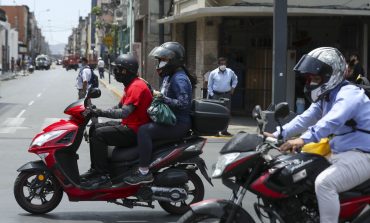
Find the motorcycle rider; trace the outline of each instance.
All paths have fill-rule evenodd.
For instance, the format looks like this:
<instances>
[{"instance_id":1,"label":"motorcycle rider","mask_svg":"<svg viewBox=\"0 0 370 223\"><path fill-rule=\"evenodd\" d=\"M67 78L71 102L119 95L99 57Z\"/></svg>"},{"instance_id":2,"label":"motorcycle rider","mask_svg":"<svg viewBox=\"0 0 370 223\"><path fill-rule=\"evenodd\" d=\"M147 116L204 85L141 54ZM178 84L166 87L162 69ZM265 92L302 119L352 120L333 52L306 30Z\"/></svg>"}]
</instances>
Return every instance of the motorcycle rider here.
<instances>
[{"instance_id":1,"label":"motorcycle rider","mask_svg":"<svg viewBox=\"0 0 370 223\"><path fill-rule=\"evenodd\" d=\"M362 130L370 131L370 102L363 89L351 84L345 80L345 75L347 67L345 59L341 52L334 48L328 47L322 47L313 50L301 58L294 68L298 75L304 75L309 82L305 87L305 95L313 102L308 109L283 126L283 134L284 140L302 133L304 133L298 138L287 141L279 148L284 151L289 150L295 150L301 147L305 144L313 142L318 142L323 138L331 136L330 145L332 153L329 159L332 165L318 175L315 181L315 190L318 202L321 223L337 223L339 218L340 206L338 193L346 191L362 183L370 178L370 135ZM349 120L358 125L350 127ZM274 138L278 136L279 131L273 133ZM268 136L272 135L268 133L264 134Z\"/></svg>"},{"instance_id":2,"label":"motorcycle rider","mask_svg":"<svg viewBox=\"0 0 370 223\"><path fill-rule=\"evenodd\" d=\"M152 140L165 139L179 139L186 135L191 127L191 120L190 113L192 97L192 88L196 83L196 78L190 74L184 66L185 52L184 48L179 42L167 42L153 49L149 55L157 59L157 65L156 69L158 74L162 80L162 83L160 91L154 91L154 95L162 99L164 103L168 105L176 116L176 125L172 126L160 124L152 122L139 127L138 136L139 166L138 170L128 177L124 178L124 182L133 185L144 183L153 182L153 177L149 170L149 166L153 149Z\"/></svg>"},{"instance_id":3,"label":"motorcycle rider","mask_svg":"<svg viewBox=\"0 0 370 223\"><path fill-rule=\"evenodd\" d=\"M81 175L81 178L88 179L96 178L102 180L98 183L109 182L107 174L109 171L107 152L108 154L108 145L112 146L127 147L135 145L137 137L136 134L140 126L150 121L147 111L152 101L152 94L146 82L137 76L138 67L138 61L132 54L124 54L117 57L117 58L113 64L114 68L113 72L116 80L124 85L124 94L118 105L110 109L105 110L99 109L90 109L89 112L95 117L105 117L115 119L122 119L122 122L112 121L104 123L100 123L90 129L90 147L91 169L84 174Z\"/></svg>"}]
</instances>

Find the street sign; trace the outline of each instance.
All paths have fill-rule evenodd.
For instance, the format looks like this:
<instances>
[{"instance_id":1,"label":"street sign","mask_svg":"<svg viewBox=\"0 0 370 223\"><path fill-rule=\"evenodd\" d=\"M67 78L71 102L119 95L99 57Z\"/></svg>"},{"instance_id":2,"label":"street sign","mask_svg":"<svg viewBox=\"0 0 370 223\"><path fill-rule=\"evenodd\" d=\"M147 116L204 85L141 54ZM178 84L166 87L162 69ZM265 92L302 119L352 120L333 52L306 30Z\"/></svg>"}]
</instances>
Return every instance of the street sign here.
<instances>
[{"instance_id":1,"label":"street sign","mask_svg":"<svg viewBox=\"0 0 370 223\"><path fill-rule=\"evenodd\" d=\"M106 46L111 47L112 47L113 43L113 37L110 35L108 35L103 38L103 42Z\"/></svg>"}]
</instances>

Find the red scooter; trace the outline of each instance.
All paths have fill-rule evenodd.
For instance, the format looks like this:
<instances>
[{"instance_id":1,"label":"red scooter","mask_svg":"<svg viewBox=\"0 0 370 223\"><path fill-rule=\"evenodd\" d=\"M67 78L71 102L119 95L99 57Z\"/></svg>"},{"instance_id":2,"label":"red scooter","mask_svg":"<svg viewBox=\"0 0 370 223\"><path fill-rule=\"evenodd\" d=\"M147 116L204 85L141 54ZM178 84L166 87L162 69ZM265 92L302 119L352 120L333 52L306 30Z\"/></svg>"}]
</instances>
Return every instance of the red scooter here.
<instances>
[{"instance_id":1,"label":"red scooter","mask_svg":"<svg viewBox=\"0 0 370 223\"><path fill-rule=\"evenodd\" d=\"M251 223L255 222L248 211L242 207L242 201L248 190L257 196L258 201L253 204L257 216L261 222L280 223L319 223L319 214L314 185L315 179L320 172L327 168L330 164L325 158L317 154L301 153L283 154L278 149L283 141L272 138L267 138L257 134L239 133L232 138L222 149L212 177L222 179L222 183L233 191L230 200L216 199L207 200L191 205L191 209L176 222L181 223L212 222L235 223ZM339 194L340 202L340 218L339 222L366 223L370 222L370 211L365 209L370 203L370 179L360 185L348 191ZM275 120L279 125L282 133L281 120L289 114L289 107L287 103L281 103L276 106L275 113ZM261 133L265 122L262 118L260 106L256 106L252 116L257 119Z\"/></svg>"},{"instance_id":2,"label":"red scooter","mask_svg":"<svg viewBox=\"0 0 370 223\"><path fill-rule=\"evenodd\" d=\"M130 174L138 165L138 153L135 148L115 148L110 158L110 174L112 185L107 186L85 186L81 181L77 162L78 158L77 152L83 139L86 127L92 116L85 112L89 106L88 100L99 97L101 93L99 89L90 89L85 99L81 99L67 107L64 112L70 116L70 120L61 120L47 127L34 137L28 151L37 154L41 160L27 163L18 169L19 174L14 185L14 194L17 202L26 211L35 214L42 214L52 211L60 202L65 191L70 201L105 201L131 208L135 206L140 206L154 208L153 201L157 200L163 209L172 214L183 214L189 209L189 205L202 200L204 196L204 186L201 179L195 171L199 169L208 182L212 184L210 179L206 172L205 162L199 157L206 140L193 132L183 139L155 141L150 169L154 176L154 182L150 184L137 185L133 186L122 183L122 179Z\"/></svg>"}]
</instances>

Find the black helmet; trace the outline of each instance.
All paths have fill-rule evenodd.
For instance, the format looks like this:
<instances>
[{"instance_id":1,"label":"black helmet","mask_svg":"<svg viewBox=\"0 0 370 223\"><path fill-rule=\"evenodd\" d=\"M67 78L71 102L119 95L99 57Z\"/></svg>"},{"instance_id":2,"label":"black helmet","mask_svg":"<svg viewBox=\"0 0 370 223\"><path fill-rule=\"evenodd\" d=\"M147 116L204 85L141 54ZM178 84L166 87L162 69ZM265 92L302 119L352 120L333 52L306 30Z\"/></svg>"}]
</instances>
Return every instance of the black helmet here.
<instances>
[{"instance_id":1,"label":"black helmet","mask_svg":"<svg viewBox=\"0 0 370 223\"><path fill-rule=\"evenodd\" d=\"M180 43L176 42L167 42L158 47L155 47L149 54L149 56L153 57L158 60L157 70L158 69L162 69L166 67L170 67L175 68L182 66L184 63L185 52L184 48ZM160 64L161 60L165 60L168 62L161 66Z\"/></svg>"},{"instance_id":2,"label":"black helmet","mask_svg":"<svg viewBox=\"0 0 370 223\"><path fill-rule=\"evenodd\" d=\"M137 59L131 54L122 54L118 56L112 64L114 66L119 69L126 69L128 72L136 75L139 67Z\"/></svg>"}]
</instances>

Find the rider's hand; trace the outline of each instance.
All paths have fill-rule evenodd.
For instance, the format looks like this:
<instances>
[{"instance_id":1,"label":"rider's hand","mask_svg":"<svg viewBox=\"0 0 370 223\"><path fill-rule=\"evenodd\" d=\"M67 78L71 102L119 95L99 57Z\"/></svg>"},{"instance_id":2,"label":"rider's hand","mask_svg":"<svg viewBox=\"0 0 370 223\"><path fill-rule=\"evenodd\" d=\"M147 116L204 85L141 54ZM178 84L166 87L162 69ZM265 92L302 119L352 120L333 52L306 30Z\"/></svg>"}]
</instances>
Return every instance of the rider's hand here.
<instances>
[{"instance_id":1,"label":"rider's hand","mask_svg":"<svg viewBox=\"0 0 370 223\"><path fill-rule=\"evenodd\" d=\"M303 139L299 138L297 138L295 139L286 141L283 145L281 145L279 149L282 151L286 151L290 150L295 151L300 148L304 145L304 143Z\"/></svg>"},{"instance_id":2,"label":"rider's hand","mask_svg":"<svg viewBox=\"0 0 370 223\"><path fill-rule=\"evenodd\" d=\"M162 97L163 96L161 92L154 90L153 91L153 96L156 97Z\"/></svg>"},{"instance_id":3,"label":"rider's hand","mask_svg":"<svg viewBox=\"0 0 370 223\"><path fill-rule=\"evenodd\" d=\"M263 134L265 137L269 137L276 138L272 133L267 132L263 132Z\"/></svg>"},{"instance_id":4,"label":"rider's hand","mask_svg":"<svg viewBox=\"0 0 370 223\"><path fill-rule=\"evenodd\" d=\"M97 117L101 116L102 112L102 110L101 109L97 109L87 108L83 113L84 116L91 115L93 117Z\"/></svg>"},{"instance_id":5,"label":"rider's hand","mask_svg":"<svg viewBox=\"0 0 370 223\"><path fill-rule=\"evenodd\" d=\"M103 112L101 111L103 110L99 109L95 108L97 109L90 109L91 114L93 117L97 117L101 116Z\"/></svg>"}]
</instances>

